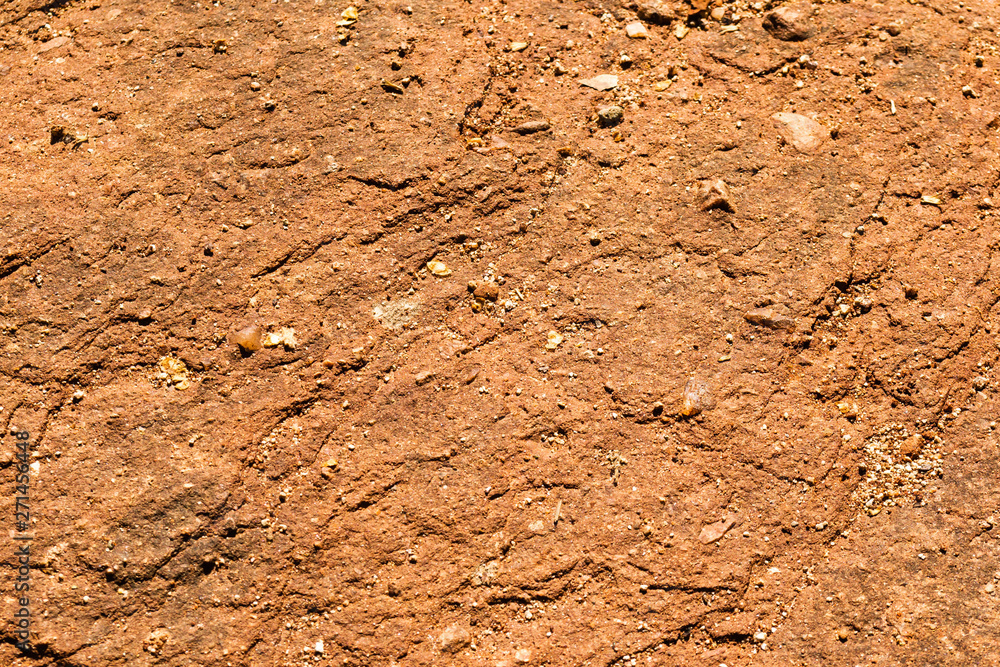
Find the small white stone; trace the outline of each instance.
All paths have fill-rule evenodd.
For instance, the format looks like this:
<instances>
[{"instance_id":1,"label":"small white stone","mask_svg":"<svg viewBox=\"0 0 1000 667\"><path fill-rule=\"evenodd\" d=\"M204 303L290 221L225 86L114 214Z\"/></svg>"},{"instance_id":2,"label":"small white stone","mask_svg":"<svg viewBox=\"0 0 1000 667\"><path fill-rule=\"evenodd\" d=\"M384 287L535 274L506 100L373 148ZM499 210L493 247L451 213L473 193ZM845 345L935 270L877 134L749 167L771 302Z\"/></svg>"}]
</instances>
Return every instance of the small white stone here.
<instances>
[{"instance_id":1,"label":"small white stone","mask_svg":"<svg viewBox=\"0 0 1000 667\"><path fill-rule=\"evenodd\" d=\"M627 24L625 28L627 36L632 39L645 39L648 37L648 33L644 25L638 21Z\"/></svg>"}]
</instances>

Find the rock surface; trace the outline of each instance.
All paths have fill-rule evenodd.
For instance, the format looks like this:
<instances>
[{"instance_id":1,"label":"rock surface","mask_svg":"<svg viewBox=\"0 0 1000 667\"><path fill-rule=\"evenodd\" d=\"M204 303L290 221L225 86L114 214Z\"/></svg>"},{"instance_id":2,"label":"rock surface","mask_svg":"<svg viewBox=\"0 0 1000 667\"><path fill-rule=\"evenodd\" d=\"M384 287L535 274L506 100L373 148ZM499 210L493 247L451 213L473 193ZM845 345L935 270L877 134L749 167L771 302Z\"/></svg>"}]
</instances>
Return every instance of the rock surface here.
<instances>
[{"instance_id":1,"label":"rock surface","mask_svg":"<svg viewBox=\"0 0 1000 667\"><path fill-rule=\"evenodd\" d=\"M17 537L16 498L28 497L31 564L29 651L14 644L16 541L6 540L0 665L14 667L430 666L493 665L580 665L992 665L998 653L998 382L997 160L996 2L815 2L807 42L777 40L761 26L776 2L663 2L662 19L625 1L482 3L343 2L58 2L11 0L0 5L2 125L0 259L0 481L4 490L3 535ZM776 111L817 119L817 149L774 126ZM699 187L719 178L733 208L700 209ZM596 111L618 105L625 120L601 129ZM624 26L642 19L649 36L629 41ZM613 77L604 91L580 84L600 73ZM514 128L545 119L550 129L520 134ZM718 540L706 527L739 516Z\"/></svg>"}]
</instances>

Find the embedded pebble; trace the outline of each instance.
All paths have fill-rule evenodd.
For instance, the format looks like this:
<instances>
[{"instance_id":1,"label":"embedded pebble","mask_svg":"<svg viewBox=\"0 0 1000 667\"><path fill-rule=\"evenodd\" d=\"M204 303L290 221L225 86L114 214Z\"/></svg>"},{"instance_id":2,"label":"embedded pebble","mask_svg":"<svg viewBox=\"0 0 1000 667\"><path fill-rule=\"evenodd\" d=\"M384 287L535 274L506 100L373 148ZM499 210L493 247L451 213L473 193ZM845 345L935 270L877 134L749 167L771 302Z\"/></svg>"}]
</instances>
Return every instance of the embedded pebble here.
<instances>
[{"instance_id":1,"label":"embedded pebble","mask_svg":"<svg viewBox=\"0 0 1000 667\"><path fill-rule=\"evenodd\" d=\"M777 39L784 41L802 41L810 37L813 31L809 18L809 9L805 7L782 6L775 9L765 16L762 25L765 30Z\"/></svg>"},{"instance_id":2,"label":"embedded pebble","mask_svg":"<svg viewBox=\"0 0 1000 667\"><path fill-rule=\"evenodd\" d=\"M471 366L465 373L462 379L463 384L467 385L472 383L479 375L481 371L481 366Z\"/></svg>"},{"instance_id":3,"label":"embedded pebble","mask_svg":"<svg viewBox=\"0 0 1000 667\"><path fill-rule=\"evenodd\" d=\"M675 19L675 13L672 7L662 0L651 0L653 1L640 3L637 9L637 14L639 18L650 23L658 25L668 25Z\"/></svg>"},{"instance_id":4,"label":"embedded pebble","mask_svg":"<svg viewBox=\"0 0 1000 667\"><path fill-rule=\"evenodd\" d=\"M72 41L70 37L66 36L59 36L43 43L38 49L38 53L43 53L64 46Z\"/></svg>"},{"instance_id":5,"label":"embedded pebble","mask_svg":"<svg viewBox=\"0 0 1000 667\"><path fill-rule=\"evenodd\" d=\"M359 20L359 14L357 8L353 6L348 6L341 14L341 20L336 25L343 26L351 25Z\"/></svg>"},{"instance_id":6,"label":"embedded pebble","mask_svg":"<svg viewBox=\"0 0 1000 667\"><path fill-rule=\"evenodd\" d=\"M437 260L432 260L427 263L427 268L434 276L441 277L447 277L452 275L452 271L447 266L444 262Z\"/></svg>"},{"instance_id":7,"label":"embedded pebble","mask_svg":"<svg viewBox=\"0 0 1000 667\"><path fill-rule=\"evenodd\" d=\"M710 544L719 540L735 525L736 521L734 517L729 518L704 526L699 536L699 541L703 544Z\"/></svg>"},{"instance_id":8,"label":"embedded pebble","mask_svg":"<svg viewBox=\"0 0 1000 667\"><path fill-rule=\"evenodd\" d=\"M522 135L530 134L545 131L550 129L550 123L547 121L541 120L539 121L528 121L521 124L514 128L515 132Z\"/></svg>"},{"instance_id":9,"label":"embedded pebble","mask_svg":"<svg viewBox=\"0 0 1000 667\"><path fill-rule=\"evenodd\" d=\"M400 85L388 80L383 78L380 82L381 87L386 91L390 93L401 95L405 92L404 88Z\"/></svg>"},{"instance_id":10,"label":"embedded pebble","mask_svg":"<svg viewBox=\"0 0 1000 667\"><path fill-rule=\"evenodd\" d=\"M497 300L499 296L499 287L493 283L483 283L475 287L473 294L475 298L493 301Z\"/></svg>"},{"instance_id":11,"label":"embedded pebble","mask_svg":"<svg viewBox=\"0 0 1000 667\"><path fill-rule=\"evenodd\" d=\"M795 326L794 320L786 315L779 313L776 309L769 307L763 308L756 308L749 311L744 316L747 321L754 325L776 330L780 329L789 331L794 330Z\"/></svg>"},{"instance_id":12,"label":"embedded pebble","mask_svg":"<svg viewBox=\"0 0 1000 667\"><path fill-rule=\"evenodd\" d=\"M628 37L632 39L644 39L648 38L648 33L644 25L639 22L633 22L625 25L625 30Z\"/></svg>"},{"instance_id":13,"label":"embedded pebble","mask_svg":"<svg viewBox=\"0 0 1000 667\"><path fill-rule=\"evenodd\" d=\"M258 350L262 347L262 329L257 325L251 325L231 335L231 341L240 347L242 353L251 353Z\"/></svg>"},{"instance_id":14,"label":"embedded pebble","mask_svg":"<svg viewBox=\"0 0 1000 667\"><path fill-rule=\"evenodd\" d=\"M922 449L924 438L919 434L915 434L904 440L900 447L899 452L904 457L908 459L914 459L918 457Z\"/></svg>"},{"instance_id":15,"label":"embedded pebble","mask_svg":"<svg viewBox=\"0 0 1000 667\"><path fill-rule=\"evenodd\" d=\"M282 346L287 350L294 350L297 346L297 341L295 337L295 332L293 328L288 328L282 327L279 332L272 332L267 334L264 338L262 343L264 347L273 347Z\"/></svg>"},{"instance_id":16,"label":"embedded pebble","mask_svg":"<svg viewBox=\"0 0 1000 667\"><path fill-rule=\"evenodd\" d=\"M698 192L702 210L721 209L732 212L733 208L730 199L730 195L728 187L722 179L715 179L703 182Z\"/></svg>"},{"instance_id":17,"label":"embedded pebble","mask_svg":"<svg viewBox=\"0 0 1000 667\"><path fill-rule=\"evenodd\" d=\"M842 401L837 404L837 407L843 416L850 420L853 420L857 418L859 409L857 403L852 400L848 401Z\"/></svg>"},{"instance_id":18,"label":"embedded pebble","mask_svg":"<svg viewBox=\"0 0 1000 667\"><path fill-rule=\"evenodd\" d=\"M599 109L598 114L599 124L604 127L610 127L618 124L622 121L624 112L621 106L613 105Z\"/></svg>"},{"instance_id":19,"label":"embedded pebble","mask_svg":"<svg viewBox=\"0 0 1000 667\"><path fill-rule=\"evenodd\" d=\"M472 639L470 632L464 627L456 624L448 627L439 635L439 642L441 650L448 653L456 653L470 644Z\"/></svg>"},{"instance_id":20,"label":"embedded pebble","mask_svg":"<svg viewBox=\"0 0 1000 667\"><path fill-rule=\"evenodd\" d=\"M797 113L780 112L771 116L775 126L783 140L802 153L811 153L817 150L831 134L821 124L809 117Z\"/></svg>"},{"instance_id":21,"label":"embedded pebble","mask_svg":"<svg viewBox=\"0 0 1000 667\"><path fill-rule=\"evenodd\" d=\"M604 74L587 79L583 79L578 82L582 85L600 91L604 91L616 88L618 85L618 78L616 75Z\"/></svg>"},{"instance_id":22,"label":"embedded pebble","mask_svg":"<svg viewBox=\"0 0 1000 667\"><path fill-rule=\"evenodd\" d=\"M159 365L162 371L162 375L166 376L168 383L172 383L177 390L182 390L187 389L190 385L187 366L181 360L171 357L165 357L160 360Z\"/></svg>"},{"instance_id":23,"label":"embedded pebble","mask_svg":"<svg viewBox=\"0 0 1000 667\"><path fill-rule=\"evenodd\" d=\"M685 385L682 394L682 404L680 412L681 416L688 417L697 415L704 411L714 407L714 402L708 384L701 380L692 377Z\"/></svg>"}]
</instances>

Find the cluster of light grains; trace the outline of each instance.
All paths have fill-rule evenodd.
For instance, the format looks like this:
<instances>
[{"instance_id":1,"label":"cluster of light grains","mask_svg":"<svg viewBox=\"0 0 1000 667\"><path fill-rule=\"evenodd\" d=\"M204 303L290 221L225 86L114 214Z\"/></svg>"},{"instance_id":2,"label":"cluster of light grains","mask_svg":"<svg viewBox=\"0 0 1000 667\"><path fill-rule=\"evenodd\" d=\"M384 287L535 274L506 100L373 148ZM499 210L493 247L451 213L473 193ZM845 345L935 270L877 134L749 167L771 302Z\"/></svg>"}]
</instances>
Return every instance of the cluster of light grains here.
<instances>
[{"instance_id":1,"label":"cluster of light grains","mask_svg":"<svg viewBox=\"0 0 1000 667\"><path fill-rule=\"evenodd\" d=\"M937 491L933 481L942 476L942 440L937 435L912 433L903 424L889 424L876 431L864 444L863 459L858 471L865 477L855 493L856 499L862 504L865 512L873 516L879 513L883 507L901 506L906 503L922 504L926 496Z\"/></svg>"}]
</instances>

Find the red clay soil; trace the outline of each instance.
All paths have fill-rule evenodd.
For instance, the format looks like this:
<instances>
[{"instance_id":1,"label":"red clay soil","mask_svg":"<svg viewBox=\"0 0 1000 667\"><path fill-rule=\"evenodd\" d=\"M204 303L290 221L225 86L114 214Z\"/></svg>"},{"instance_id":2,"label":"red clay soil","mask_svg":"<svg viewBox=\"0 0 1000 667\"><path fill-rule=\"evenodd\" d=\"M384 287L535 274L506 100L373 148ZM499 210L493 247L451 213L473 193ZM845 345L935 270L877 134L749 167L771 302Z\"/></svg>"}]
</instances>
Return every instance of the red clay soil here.
<instances>
[{"instance_id":1,"label":"red clay soil","mask_svg":"<svg viewBox=\"0 0 1000 667\"><path fill-rule=\"evenodd\" d=\"M997 383L1000 96L997 7L992 1L768 2L537 0L477 3L302 0L179 2L9 0L0 6L0 214L0 398L3 561L0 666L51 666L728 665L994 665L1000 656ZM22 545L30 545L29 592L15 592ZM18 644L18 610L30 611L29 640ZM19 495L31 519L16 523Z\"/></svg>"}]
</instances>

